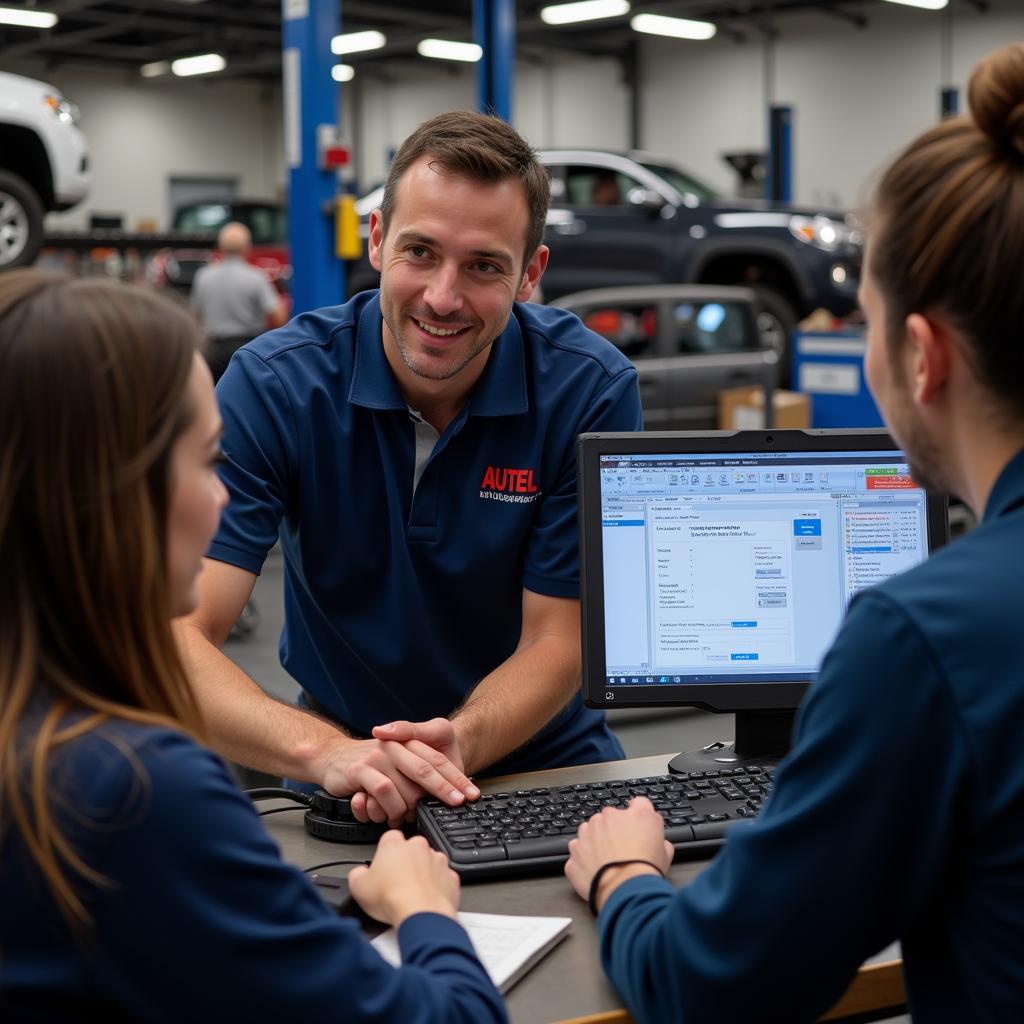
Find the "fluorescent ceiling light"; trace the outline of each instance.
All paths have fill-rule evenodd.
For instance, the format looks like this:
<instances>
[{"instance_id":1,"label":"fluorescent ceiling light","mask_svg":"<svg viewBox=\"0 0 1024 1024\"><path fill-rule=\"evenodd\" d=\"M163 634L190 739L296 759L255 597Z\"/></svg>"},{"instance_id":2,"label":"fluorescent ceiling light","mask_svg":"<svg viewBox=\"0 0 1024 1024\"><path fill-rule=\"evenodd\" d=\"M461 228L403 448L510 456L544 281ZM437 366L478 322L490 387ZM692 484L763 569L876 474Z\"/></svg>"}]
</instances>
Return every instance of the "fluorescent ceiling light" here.
<instances>
[{"instance_id":1,"label":"fluorescent ceiling light","mask_svg":"<svg viewBox=\"0 0 1024 1024\"><path fill-rule=\"evenodd\" d=\"M170 62L166 60L161 60L142 65L139 70L141 76L146 78L163 76L169 74L171 70Z\"/></svg>"},{"instance_id":2,"label":"fluorescent ceiling light","mask_svg":"<svg viewBox=\"0 0 1024 1024\"><path fill-rule=\"evenodd\" d=\"M888 0L888 2L929 10L942 10L948 6L948 0Z\"/></svg>"},{"instance_id":3,"label":"fluorescent ceiling light","mask_svg":"<svg viewBox=\"0 0 1024 1024\"><path fill-rule=\"evenodd\" d=\"M683 39L704 40L712 38L717 32L716 26L708 22L698 21L652 14L638 14L631 19L630 24L634 31Z\"/></svg>"},{"instance_id":4,"label":"fluorescent ceiling light","mask_svg":"<svg viewBox=\"0 0 1024 1024\"><path fill-rule=\"evenodd\" d=\"M171 62L171 70L174 75L182 77L212 73L223 70L226 66L226 61L220 54L212 53L177 59Z\"/></svg>"},{"instance_id":5,"label":"fluorescent ceiling light","mask_svg":"<svg viewBox=\"0 0 1024 1024\"><path fill-rule=\"evenodd\" d=\"M541 9L540 16L545 23L554 25L580 22L624 15L629 12L631 6L628 0L577 0L579 1L552 5Z\"/></svg>"},{"instance_id":6,"label":"fluorescent ceiling light","mask_svg":"<svg viewBox=\"0 0 1024 1024\"><path fill-rule=\"evenodd\" d=\"M337 64L332 67L331 75L334 80L338 82L344 82L351 81L354 76L354 69L351 65L341 64Z\"/></svg>"},{"instance_id":7,"label":"fluorescent ceiling light","mask_svg":"<svg viewBox=\"0 0 1024 1024\"><path fill-rule=\"evenodd\" d=\"M473 62L479 61L482 56L482 48L476 44L437 39L424 39L417 46L418 53L422 56L431 58Z\"/></svg>"},{"instance_id":8,"label":"fluorescent ceiling light","mask_svg":"<svg viewBox=\"0 0 1024 1024\"><path fill-rule=\"evenodd\" d=\"M339 34L331 39L331 51L336 55L340 55L377 49L384 47L386 43L386 37L383 33L373 30Z\"/></svg>"},{"instance_id":9,"label":"fluorescent ceiling light","mask_svg":"<svg viewBox=\"0 0 1024 1024\"><path fill-rule=\"evenodd\" d=\"M52 13L26 9L17 9L0 7L0 24L14 25L24 27L45 29L53 27L58 21L57 15Z\"/></svg>"}]
</instances>

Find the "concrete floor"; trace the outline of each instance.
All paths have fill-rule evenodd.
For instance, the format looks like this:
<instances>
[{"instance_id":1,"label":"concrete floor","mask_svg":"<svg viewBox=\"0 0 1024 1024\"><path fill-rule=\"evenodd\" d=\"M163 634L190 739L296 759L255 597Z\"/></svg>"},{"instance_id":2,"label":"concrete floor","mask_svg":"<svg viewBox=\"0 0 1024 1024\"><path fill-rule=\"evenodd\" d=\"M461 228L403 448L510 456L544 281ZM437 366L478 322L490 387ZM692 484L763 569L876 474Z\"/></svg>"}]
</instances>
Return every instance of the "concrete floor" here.
<instances>
[{"instance_id":1,"label":"concrete floor","mask_svg":"<svg viewBox=\"0 0 1024 1024\"><path fill-rule=\"evenodd\" d=\"M694 709L654 709L650 710L622 710L609 713L609 719L628 756L635 757L695 749L715 740L731 738L733 730L733 716L712 714ZM283 700L294 701L299 687L282 667L278 657L278 641L283 620L282 579L283 567L279 552L276 548L268 558L254 592L258 621L252 634L241 640L229 640L225 652L269 692ZM258 785L257 777L241 772L243 785ZM889 1018L884 1024L910 1024L910 1017Z\"/></svg>"}]
</instances>

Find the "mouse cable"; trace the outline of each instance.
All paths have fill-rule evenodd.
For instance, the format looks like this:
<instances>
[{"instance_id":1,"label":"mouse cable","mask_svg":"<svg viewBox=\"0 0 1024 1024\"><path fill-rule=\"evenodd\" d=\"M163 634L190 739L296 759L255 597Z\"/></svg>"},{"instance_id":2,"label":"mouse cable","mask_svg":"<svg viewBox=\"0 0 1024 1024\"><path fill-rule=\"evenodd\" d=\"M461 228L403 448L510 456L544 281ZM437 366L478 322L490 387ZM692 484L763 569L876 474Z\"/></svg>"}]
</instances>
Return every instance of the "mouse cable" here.
<instances>
[{"instance_id":1,"label":"mouse cable","mask_svg":"<svg viewBox=\"0 0 1024 1024\"><path fill-rule=\"evenodd\" d=\"M256 801L267 799L287 799L299 804L303 809L312 806L313 799L311 795L299 791L281 787L260 787L242 791L252 800ZM299 808L281 808L277 810L293 810ZM275 813L273 810L262 813Z\"/></svg>"},{"instance_id":2,"label":"mouse cable","mask_svg":"<svg viewBox=\"0 0 1024 1024\"><path fill-rule=\"evenodd\" d=\"M309 873L317 871L321 869L336 866L370 866L371 862L368 860L345 859L347 860L335 860L315 865L301 869L305 873Z\"/></svg>"}]
</instances>

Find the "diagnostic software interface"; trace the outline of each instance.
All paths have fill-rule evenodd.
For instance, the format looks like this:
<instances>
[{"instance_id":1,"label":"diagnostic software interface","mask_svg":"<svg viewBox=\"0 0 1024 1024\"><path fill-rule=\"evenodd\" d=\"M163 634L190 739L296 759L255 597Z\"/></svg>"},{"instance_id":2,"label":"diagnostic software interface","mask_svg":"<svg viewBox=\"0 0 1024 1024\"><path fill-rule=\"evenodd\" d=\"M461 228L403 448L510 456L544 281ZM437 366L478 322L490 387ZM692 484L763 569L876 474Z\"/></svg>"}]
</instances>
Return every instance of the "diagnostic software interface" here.
<instances>
[{"instance_id":1,"label":"diagnostic software interface","mask_svg":"<svg viewBox=\"0 0 1024 1024\"><path fill-rule=\"evenodd\" d=\"M890 451L602 456L600 461L606 670L609 685L812 680L856 592L920 562L927 556L926 493L911 480L903 453Z\"/></svg>"}]
</instances>

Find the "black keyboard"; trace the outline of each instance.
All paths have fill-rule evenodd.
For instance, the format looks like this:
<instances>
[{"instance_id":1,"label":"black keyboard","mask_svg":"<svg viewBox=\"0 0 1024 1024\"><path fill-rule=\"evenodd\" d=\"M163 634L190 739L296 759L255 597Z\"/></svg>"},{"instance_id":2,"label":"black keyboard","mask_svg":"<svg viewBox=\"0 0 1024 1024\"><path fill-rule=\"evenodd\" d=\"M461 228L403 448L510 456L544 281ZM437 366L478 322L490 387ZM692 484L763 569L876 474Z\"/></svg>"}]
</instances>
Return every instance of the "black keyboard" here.
<instances>
[{"instance_id":1,"label":"black keyboard","mask_svg":"<svg viewBox=\"0 0 1024 1024\"><path fill-rule=\"evenodd\" d=\"M486 794L473 803L454 808L433 799L418 804L418 828L436 848L446 853L452 868L465 880L482 880L559 870L567 858L567 847L581 823L606 806L625 807L634 796L647 796L665 819L666 837L676 848L677 858L705 856L723 843L727 830L738 822L754 818L770 789L774 766L769 764Z\"/></svg>"}]
</instances>

